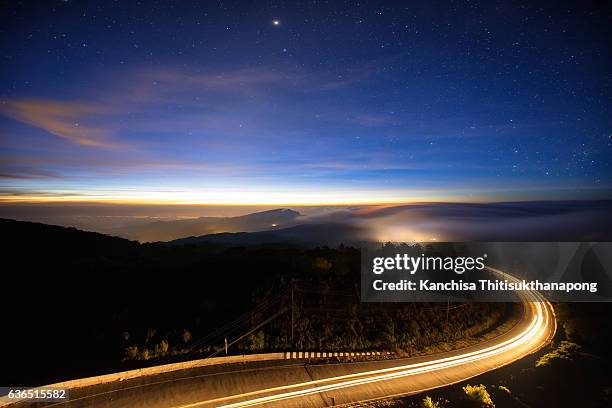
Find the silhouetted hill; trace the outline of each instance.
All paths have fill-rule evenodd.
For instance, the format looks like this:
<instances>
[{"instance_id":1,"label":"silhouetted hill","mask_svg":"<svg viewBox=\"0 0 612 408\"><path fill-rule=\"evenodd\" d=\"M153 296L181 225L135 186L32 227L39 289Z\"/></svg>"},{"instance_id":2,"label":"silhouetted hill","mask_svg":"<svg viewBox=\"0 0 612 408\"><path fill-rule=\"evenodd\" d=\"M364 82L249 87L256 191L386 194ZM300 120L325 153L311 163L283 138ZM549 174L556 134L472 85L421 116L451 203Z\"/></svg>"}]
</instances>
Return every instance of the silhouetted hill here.
<instances>
[{"instance_id":1,"label":"silhouetted hill","mask_svg":"<svg viewBox=\"0 0 612 408\"><path fill-rule=\"evenodd\" d=\"M82 231L71 227L63 227L32 222L11 220L0 218L0 227L3 243L3 247L8 255L21 252L27 249L35 251L36 256L62 256L66 254L74 254L83 257L102 255L121 255L138 249L141 244L126 239L93 232Z\"/></svg>"},{"instance_id":2,"label":"silhouetted hill","mask_svg":"<svg viewBox=\"0 0 612 408\"><path fill-rule=\"evenodd\" d=\"M133 344L152 349L162 340L169 339L171 348L185 347L181 332L188 330L197 340L253 308L263 296L285 294L290 279L300 279L303 285L314 286L323 273L331 279L343 279L341 287L353 288L359 260L358 251L351 248L336 249L301 248L287 244L235 246L221 242L190 245L143 244L120 238L75 229L29 222L0 219L3 265L2 292L0 308L13 323L0 338L0 383L40 384L134 367L135 362L121 363L126 347ZM279 343L255 350L264 351L287 346ZM280 326L286 331L287 323L283 319ZM283 297L274 312L283 307ZM259 219L266 219L267 214L258 214ZM239 343L236 347L248 347Z\"/></svg>"},{"instance_id":3,"label":"silhouetted hill","mask_svg":"<svg viewBox=\"0 0 612 408\"><path fill-rule=\"evenodd\" d=\"M233 217L202 217L194 219L190 219L167 221L157 221L141 225L127 226L113 230L117 235L142 242L168 241L191 236L195 236L223 232L247 232L267 230L291 226L299 223L300 212L288 209L277 209Z\"/></svg>"},{"instance_id":4,"label":"silhouetted hill","mask_svg":"<svg viewBox=\"0 0 612 408\"><path fill-rule=\"evenodd\" d=\"M256 245L276 243L292 243L310 245L321 245L336 246L341 244L350 245L354 245L366 240L365 232L357 226L349 224L329 223L323 224L305 224L283 229L270 231L212 234L195 237L185 238L168 242L172 245L202 244L247 245Z\"/></svg>"}]
</instances>

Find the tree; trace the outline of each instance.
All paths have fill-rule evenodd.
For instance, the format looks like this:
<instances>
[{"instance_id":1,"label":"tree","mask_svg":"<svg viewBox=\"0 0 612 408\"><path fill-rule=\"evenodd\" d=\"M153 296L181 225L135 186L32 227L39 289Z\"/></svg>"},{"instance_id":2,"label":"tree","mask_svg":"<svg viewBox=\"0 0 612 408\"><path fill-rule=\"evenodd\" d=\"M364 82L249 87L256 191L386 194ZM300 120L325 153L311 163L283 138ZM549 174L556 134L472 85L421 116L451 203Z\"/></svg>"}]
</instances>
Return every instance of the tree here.
<instances>
[{"instance_id":1,"label":"tree","mask_svg":"<svg viewBox=\"0 0 612 408\"><path fill-rule=\"evenodd\" d=\"M466 394L471 400L475 401L484 407L495 407L490 395L487 390L485 385L482 384L473 386L469 384L462 388Z\"/></svg>"}]
</instances>

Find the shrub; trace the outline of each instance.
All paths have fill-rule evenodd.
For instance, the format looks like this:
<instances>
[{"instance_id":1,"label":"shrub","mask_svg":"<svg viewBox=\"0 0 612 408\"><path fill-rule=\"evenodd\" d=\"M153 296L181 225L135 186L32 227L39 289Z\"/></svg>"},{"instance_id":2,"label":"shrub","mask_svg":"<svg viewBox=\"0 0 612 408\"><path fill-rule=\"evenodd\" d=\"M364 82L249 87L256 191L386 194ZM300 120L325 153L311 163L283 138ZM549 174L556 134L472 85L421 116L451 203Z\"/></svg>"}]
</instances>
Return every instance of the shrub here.
<instances>
[{"instance_id":1,"label":"shrub","mask_svg":"<svg viewBox=\"0 0 612 408\"><path fill-rule=\"evenodd\" d=\"M165 356L167 353L169 348L169 344L167 340L162 340L160 343L155 346L155 352L156 356Z\"/></svg>"},{"instance_id":2,"label":"shrub","mask_svg":"<svg viewBox=\"0 0 612 408\"><path fill-rule=\"evenodd\" d=\"M263 330L260 330L255 333L250 334L245 340L244 349L251 351L263 351L265 348L265 334Z\"/></svg>"},{"instance_id":3,"label":"shrub","mask_svg":"<svg viewBox=\"0 0 612 408\"><path fill-rule=\"evenodd\" d=\"M139 352L138 347L139 346L135 345L134 346L130 346L126 347L124 351L125 353L125 359L131 359L129 360L137 359L139 356Z\"/></svg>"},{"instance_id":4,"label":"shrub","mask_svg":"<svg viewBox=\"0 0 612 408\"><path fill-rule=\"evenodd\" d=\"M326 271L330 270L332 266L331 262L324 258L318 257L314 260L313 265L313 267L322 271Z\"/></svg>"},{"instance_id":5,"label":"shrub","mask_svg":"<svg viewBox=\"0 0 612 408\"><path fill-rule=\"evenodd\" d=\"M508 394L509 396L511 393L510 389L502 385L499 385L497 388L502 391Z\"/></svg>"},{"instance_id":6,"label":"shrub","mask_svg":"<svg viewBox=\"0 0 612 408\"><path fill-rule=\"evenodd\" d=\"M486 386L482 384L473 386L468 384L463 389L467 396L471 399L479 403L485 407L493 407L495 406L487 390L486 391Z\"/></svg>"},{"instance_id":7,"label":"shrub","mask_svg":"<svg viewBox=\"0 0 612 408\"><path fill-rule=\"evenodd\" d=\"M566 341L562 341L558 348L540 357L536 362L535 366L538 367L548 366L555 360L566 360L571 361L574 356L578 353L581 347L578 344Z\"/></svg>"},{"instance_id":8,"label":"shrub","mask_svg":"<svg viewBox=\"0 0 612 408\"><path fill-rule=\"evenodd\" d=\"M427 396L421 401L421 407L424 408L443 408L445 404L445 402L449 402L442 400L434 401L431 397Z\"/></svg>"},{"instance_id":9,"label":"shrub","mask_svg":"<svg viewBox=\"0 0 612 408\"><path fill-rule=\"evenodd\" d=\"M152 340L156 333L156 329L152 328L148 328L147 331L145 342L146 343L148 343Z\"/></svg>"}]
</instances>

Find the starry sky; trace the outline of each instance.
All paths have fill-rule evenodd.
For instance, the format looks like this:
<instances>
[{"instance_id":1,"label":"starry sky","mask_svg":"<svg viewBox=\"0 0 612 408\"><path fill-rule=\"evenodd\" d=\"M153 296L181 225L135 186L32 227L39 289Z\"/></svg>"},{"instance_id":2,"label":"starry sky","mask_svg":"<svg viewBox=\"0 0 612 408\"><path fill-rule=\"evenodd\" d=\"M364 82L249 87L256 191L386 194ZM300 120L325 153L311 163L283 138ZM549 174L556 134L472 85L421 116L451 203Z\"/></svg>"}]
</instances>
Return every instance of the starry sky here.
<instances>
[{"instance_id":1,"label":"starry sky","mask_svg":"<svg viewBox=\"0 0 612 408\"><path fill-rule=\"evenodd\" d=\"M1 12L0 127L0 202L31 201L211 204L336 204L429 201L489 201L612 198L612 104L611 12L604 4L556 2L541 3L501 1L405 2L260 2L50 1L41 2L5 1Z\"/></svg>"}]
</instances>

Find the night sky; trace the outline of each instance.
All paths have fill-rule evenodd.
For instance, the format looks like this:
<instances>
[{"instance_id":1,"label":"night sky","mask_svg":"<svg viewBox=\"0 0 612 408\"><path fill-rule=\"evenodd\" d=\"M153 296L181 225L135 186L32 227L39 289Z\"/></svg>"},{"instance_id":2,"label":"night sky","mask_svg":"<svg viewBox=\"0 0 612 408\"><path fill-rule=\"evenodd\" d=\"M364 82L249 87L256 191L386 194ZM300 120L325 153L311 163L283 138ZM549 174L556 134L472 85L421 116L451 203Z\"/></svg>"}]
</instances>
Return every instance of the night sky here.
<instances>
[{"instance_id":1,"label":"night sky","mask_svg":"<svg viewBox=\"0 0 612 408\"><path fill-rule=\"evenodd\" d=\"M421 201L486 201L612 198L612 59L610 54L611 10L584 2L531 5L526 2L269 2L96 2L51 0L37 3L2 1L0 92L0 200L114 201L148 203L298 204Z\"/></svg>"}]
</instances>

